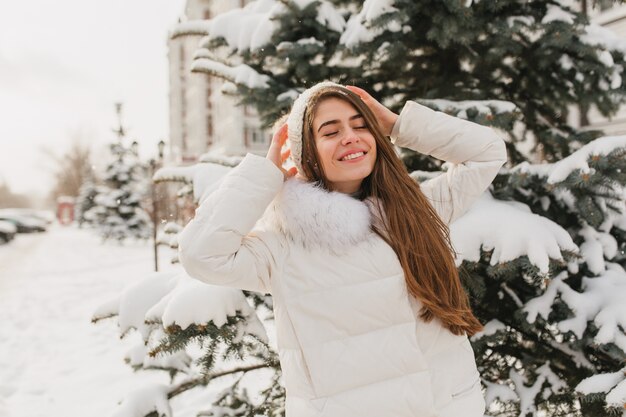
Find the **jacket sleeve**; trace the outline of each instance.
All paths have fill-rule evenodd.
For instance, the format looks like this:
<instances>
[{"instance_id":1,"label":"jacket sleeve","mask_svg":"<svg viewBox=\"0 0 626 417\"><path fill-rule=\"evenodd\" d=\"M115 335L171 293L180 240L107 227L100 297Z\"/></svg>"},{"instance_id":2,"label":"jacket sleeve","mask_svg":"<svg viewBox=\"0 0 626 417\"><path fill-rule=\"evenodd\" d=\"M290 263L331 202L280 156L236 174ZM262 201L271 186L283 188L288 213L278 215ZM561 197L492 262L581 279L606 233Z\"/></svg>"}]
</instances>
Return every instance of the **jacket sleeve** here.
<instances>
[{"instance_id":1,"label":"jacket sleeve","mask_svg":"<svg viewBox=\"0 0 626 417\"><path fill-rule=\"evenodd\" d=\"M269 204L282 187L284 179L283 173L270 161L263 157L248 153L241 163L225 176L217 189L206 197L197 208L195 218L188 223L179 236L179 259L186 272L192 277L211 284L227 286L264 293L271 293L270 281L278 266L281 248L279 239L272 233L253 229Z\"/></svg>"},{"instance_id":2,"label":"jacket sleeve","mask_svg":"<svg viewBox=\"0 0 626 417\"><path fill-rule=\"evenodd\" d=\"M421 183L422 190L442 219L449 224L462 215L480 196L489 186L507 159L506 149L504 141L493 129L434 110L413 101L408 101L402 110L392 130L391 139L393 144L452 163L449 169L441 175Z\"/></svg>"}]
</instances>

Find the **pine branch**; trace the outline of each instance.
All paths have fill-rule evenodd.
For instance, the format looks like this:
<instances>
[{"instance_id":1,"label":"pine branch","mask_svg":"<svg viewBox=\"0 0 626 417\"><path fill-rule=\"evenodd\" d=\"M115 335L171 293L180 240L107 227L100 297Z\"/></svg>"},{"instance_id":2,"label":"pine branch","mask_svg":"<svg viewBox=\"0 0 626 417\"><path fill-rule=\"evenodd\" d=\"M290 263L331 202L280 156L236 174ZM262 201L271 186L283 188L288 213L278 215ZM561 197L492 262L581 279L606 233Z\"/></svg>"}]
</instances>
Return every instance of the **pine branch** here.
<instances>
[{"instance_id":1,"label":"pine branch","mask_svg":"<svg viewBox=\"0 0 626 417\"><path fill-rule=\"evenodd\" d=\"M218 371L207 375L194 378L183 382L173 387L168 393L168 400L182 393L201 385L205 386L212 380L216 378L241 372L245 373L259 369L272 368L276 365L270 364L258 364L256 365L251 365L234 368L230 370Z\"/></svg>"}]
</instances>

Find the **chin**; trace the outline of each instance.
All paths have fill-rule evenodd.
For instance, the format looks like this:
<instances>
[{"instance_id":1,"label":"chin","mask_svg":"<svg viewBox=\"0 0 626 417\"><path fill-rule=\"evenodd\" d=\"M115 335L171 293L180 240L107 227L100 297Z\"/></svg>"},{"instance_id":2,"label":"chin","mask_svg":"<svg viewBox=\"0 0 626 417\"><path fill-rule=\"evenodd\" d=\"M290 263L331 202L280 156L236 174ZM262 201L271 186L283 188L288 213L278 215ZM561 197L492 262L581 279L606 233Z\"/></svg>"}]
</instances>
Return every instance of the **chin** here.
<instances>
[{"instance_id":1,"label":"chin","mask_svg":"<svg viewBox=\"0 0 626 417\"><path fill-rule=\"evenodd\" d=\"M356 172L344 173L336 175L330 176L327 178L332 182L342 182L361 181L368 177L372 173L373 169L363 169Z\"/></svg>"}]
</instances>

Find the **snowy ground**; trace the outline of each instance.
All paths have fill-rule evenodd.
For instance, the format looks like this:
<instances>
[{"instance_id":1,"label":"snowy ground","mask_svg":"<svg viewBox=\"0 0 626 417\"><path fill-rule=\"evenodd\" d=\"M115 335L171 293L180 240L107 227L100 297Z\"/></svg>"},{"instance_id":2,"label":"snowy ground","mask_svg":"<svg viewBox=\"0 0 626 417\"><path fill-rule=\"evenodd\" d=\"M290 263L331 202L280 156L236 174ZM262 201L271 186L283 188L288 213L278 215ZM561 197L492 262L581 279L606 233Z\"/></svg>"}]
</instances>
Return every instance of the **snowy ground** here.
<instances>
[{"instance_id":1,"label":"snowy ground","mask_svg":"<svg viewBox=\"0 0 626 417\"><path fill-rule=\"evenodd\" d=\"M0 417L77 416L109 416L127 392L149 381L167 383L166 373L134 373L123 361L124 354L133 341L119 339L115 321L111 320L94 324L90 322L93 311L100 303L114 296L129 283L140 279L152 270L152 248L150 244L102 245L93 232L57 226L42 234L19 235L12 243L0 246ZM166 259L161 259L163 266L168 267Z\"/></svg>"}]
</instances>

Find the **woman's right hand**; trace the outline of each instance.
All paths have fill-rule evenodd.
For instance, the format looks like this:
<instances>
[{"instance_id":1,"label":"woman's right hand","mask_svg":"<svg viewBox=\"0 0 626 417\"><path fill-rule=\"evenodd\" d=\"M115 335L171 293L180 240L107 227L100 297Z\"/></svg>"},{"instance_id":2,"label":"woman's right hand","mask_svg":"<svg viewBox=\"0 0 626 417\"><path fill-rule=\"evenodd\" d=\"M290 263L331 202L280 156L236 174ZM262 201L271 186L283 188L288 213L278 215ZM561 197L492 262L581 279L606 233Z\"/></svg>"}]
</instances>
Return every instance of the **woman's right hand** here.
<instances>
[{"instance_id":1,"label":"woman's right hand","mask_svg":"<svg viewBox=\"0 0 626 417\"><path fill-rule=\"evenodd\" d=\"M387 108L381 103L379 102L365 90L355 86L347 85L346 88L359 96L364 103L371 109L379 124L383 132L386 136L390 136L394 126L399 116Z\"/></svg>"},{"instance_id":2,"label":"woman's right hand","mask_svg":"<svg viewBox=\"0 0 626 417\"><path fill-rule=\"evenodd\" d=\"M290 154L290 149L283 152L280 152L288 137L287 128L287 124L285 123L274 133L266 158L270 160L283 172L285 180L297 174L297 168L293 167L286 171L282 166Z\"/></svg>"}]
</instances>

